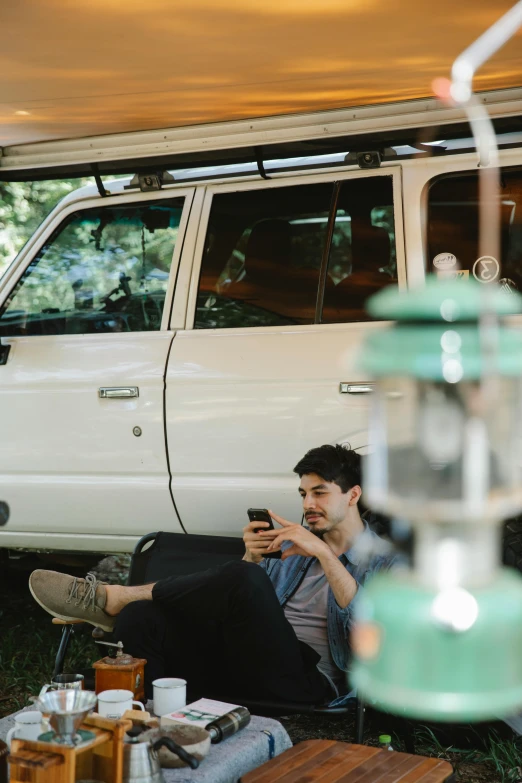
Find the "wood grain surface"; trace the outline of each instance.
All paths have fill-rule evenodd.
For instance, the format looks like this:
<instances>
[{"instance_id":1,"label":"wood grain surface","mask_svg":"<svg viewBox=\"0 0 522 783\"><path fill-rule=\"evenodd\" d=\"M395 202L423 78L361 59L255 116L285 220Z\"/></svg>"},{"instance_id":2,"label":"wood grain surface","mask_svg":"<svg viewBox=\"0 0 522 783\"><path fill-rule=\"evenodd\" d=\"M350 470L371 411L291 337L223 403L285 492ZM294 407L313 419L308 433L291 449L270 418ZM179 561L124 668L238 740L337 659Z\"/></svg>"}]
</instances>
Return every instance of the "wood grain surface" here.
<instances>
[{"instance_id":1,"label":"wood grain surface","mask_svg":"<svg viewBox=\"0 0 522 783\"><path fill-rule=\"evenodd\" d=\"M325 783L444 783L452 774L452 767L448 762L438 759L384 750L378 748L327 740L311 740L302 742L243 777L240 783L312 783L316 782Z\"/></svg>"}]
</instances>

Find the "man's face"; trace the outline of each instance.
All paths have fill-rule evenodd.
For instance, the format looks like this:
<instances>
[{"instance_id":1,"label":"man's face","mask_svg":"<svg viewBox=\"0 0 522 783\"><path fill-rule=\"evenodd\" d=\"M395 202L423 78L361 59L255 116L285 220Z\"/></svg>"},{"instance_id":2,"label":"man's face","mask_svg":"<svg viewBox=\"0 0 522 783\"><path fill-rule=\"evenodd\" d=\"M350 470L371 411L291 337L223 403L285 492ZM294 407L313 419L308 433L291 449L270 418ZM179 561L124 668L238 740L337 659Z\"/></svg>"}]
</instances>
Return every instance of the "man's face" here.
<instances>
[{"instance_id":1,"label":"man's face","mask_svg":"<svg viewBox=\"0 0 522 783\"><path fill-rule=\"evenodd\" d=\"M299 491L303 501L303 509L307 525L314 534L321 537L335 527L347 517L352 496L351 490L343 494L338 484L327 481L317 474L305 474L301 479Z\"/></svg>"}]
</instances>

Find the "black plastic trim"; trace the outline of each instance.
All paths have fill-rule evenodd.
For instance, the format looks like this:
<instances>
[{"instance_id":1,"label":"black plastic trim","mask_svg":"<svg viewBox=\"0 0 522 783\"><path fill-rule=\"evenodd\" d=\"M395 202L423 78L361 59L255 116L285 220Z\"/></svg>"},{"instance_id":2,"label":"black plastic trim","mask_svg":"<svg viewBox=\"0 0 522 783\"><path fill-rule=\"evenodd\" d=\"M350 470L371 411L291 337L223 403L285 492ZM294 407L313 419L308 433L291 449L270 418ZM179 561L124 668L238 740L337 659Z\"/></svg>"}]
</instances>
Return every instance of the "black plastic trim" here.
<instances>
[{"instance_id":1,"label":"black plastic trim","mask_svg":"<svg viewBox=\"0 0 522 783\"><path fill-rule=\"evenodd\" d=\"M333 235L334 234L337 211L338 200L341 187L341 182L338 181L333 183L333 187L327 229L327 234L323 252L319 274L318 289L317 294L315 314L315 323L321 323L326 281Z\"/></svg>"},{"instance_id":2,"label":"black plastic trim","mask_svg":"<svg viewBox=\"0 0 522 783\"><path fill-rule=\"evenodd\" d=\"M106 190L101 179L97 163L91 164L92 171L96 184L99 193L102 198L109 195Z\"/></svg>"},{"instance_id":3,"label":"black plastic trim","mask_svg":"<svg viewBox=\"0 0 522 783\"><path fill-rule=\"evenodd\" d=\"M3 365L7 364L8 357L11 349L11 345L10 344L6 345L4 345L0 343L0 365Z\"/></svg>"},{"instance_id":4,"label":"black plastic trim","mask_svg":"<svg viewBox=\"0 0 522 783\"><path fill-rule=\"evenodd\" d=\"M254 149L256 162L260 176L265 180L269 180L271 178L267 174L264 167L263 154L262 146L255 146Z\"/></svg>"}]
</instances>

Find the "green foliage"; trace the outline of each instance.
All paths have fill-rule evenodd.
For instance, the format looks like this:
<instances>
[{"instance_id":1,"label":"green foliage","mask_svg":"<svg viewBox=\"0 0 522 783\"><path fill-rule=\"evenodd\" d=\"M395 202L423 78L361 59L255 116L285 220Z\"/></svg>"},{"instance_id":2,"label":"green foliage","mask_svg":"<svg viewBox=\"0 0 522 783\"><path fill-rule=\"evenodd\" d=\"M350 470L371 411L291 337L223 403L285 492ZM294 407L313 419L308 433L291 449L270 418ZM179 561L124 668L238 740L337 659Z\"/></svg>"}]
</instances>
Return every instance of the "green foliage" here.
<instances>
[{"instance_id":1,"label":"green foliage","mask_svg":"<svg viewBox=\"0 0 522 783\"><path fill-rule=\"evenodd\" d=\"M51 624L51 617L32 600L26 581L33 566L48 567L33 555L21 555L20 559L3 560L0 569L0 717L26 706L30 697L38 694L43 684L49 682L52 674L62 629ZM63 566L52 564L55 569L82 575L87 571L92 571L103 581L112 584L126 584L130 563L130 555L121 554L104 557L97 562L98 556L79 557L82 564ZM66 657L65 672L81 672L91 667L94 661L105 655L105 651L95 645L91 635L92 627L86 624L75 628Z\"/></svg>"},{"instance_id":2,"label":"green foliage","mask_svg":"<svg viewBox=\"0 0 522 783\"><path fill-rule=\"evenodd\" d=\"M21 565L24 561L23 555L19 560L10 561L9 566L3 559L0 572L0 717L12 713L29 703L29 697L38 694L43 684L49 682L54 669L54 662L62 629L52 625L50 616L32 600L27 584L29 571L22 570ZM74 633L67 657L66 671L73 672L88 668L100 656L91 636L91 626L80 626Z\"/></svg>"},{"instance_id":3,"label":"green foliage","mask_svg":"<svg viewBox=\"0 0 522 783\"><path fill-rule=\"evenodd\" d=\"M69 220L56 238L45 245L31 265L23 285L15 295L8 309L19 309L27 313L36 314L52 309L57 311L74 310L79 296L91 301L91 307L101 308L107 295L117 286L121 276L128 276L130 289L137 292L143 288L143 292L165 291L181 213L181 209L151 207L142 210L131 205L125 208L93 206L87 213L79 213ZM149 232L145 224L148 215L155 211L165 213L166 226Z\"/></svg>"},{"instance_id":4,"label":"green foliage","mask_svg":"<svg viewBox=\"0 0 522 783\"><path fill-rule=\"evenodd\" d=\"M468 755L469 760L476 762L487 762L493 767L503 783L520 783L522 780L522 738L518 737L510 738L500 738L497 733L493 731L489 734L485 751L481 751L473 752Z\"/></svg>"},{"instance_id":5,"label":"green foliage","mask_svg":"<svg viewBox=\"0 0 522 783\"><path fill-rule=\"evenodd\" d=\"M515 736L507 737L500 737L496 731L490 731L486 738L474 729L471 736L476 738L473 743L476 747L472 750L458 748L452 745L446 746L441 743L429 726L421 726L415 730L415 743L416 753L432 757L436 756L450 761L459 774L459 779L463 779L462 770L470 765L485 765L494 772L495 778L503 783L522 783L522 737Z\"/></svg>"},{"instance_id":6,"label":"green foliage","mask_svg":"<svg viewBox=\"0 0 522 783\"><path fill-rule=\"evenodd\" d=\"M84 331L147 330L158 329L182 210L181 199L172 199L156 203L107 206L99 201L86 210L79 210L64 220L58 233L43 245L11 295L2 317L4 333L9 335L79 333ZM106 318L108 313L121 315L121 319Z\"/></svg>"},{"instance_id":7,"label":"green foliage","mask_svg":"<svg viewBox=\"0 0 522 783\"><path fill-rule=\"evenodd\" d=\"M22 183L0 183L0 276L12 260L48 214L61 199L75 189L84 185L92 183L90 178L56 181L46 181Z\"/></svg>"}]
</instances>

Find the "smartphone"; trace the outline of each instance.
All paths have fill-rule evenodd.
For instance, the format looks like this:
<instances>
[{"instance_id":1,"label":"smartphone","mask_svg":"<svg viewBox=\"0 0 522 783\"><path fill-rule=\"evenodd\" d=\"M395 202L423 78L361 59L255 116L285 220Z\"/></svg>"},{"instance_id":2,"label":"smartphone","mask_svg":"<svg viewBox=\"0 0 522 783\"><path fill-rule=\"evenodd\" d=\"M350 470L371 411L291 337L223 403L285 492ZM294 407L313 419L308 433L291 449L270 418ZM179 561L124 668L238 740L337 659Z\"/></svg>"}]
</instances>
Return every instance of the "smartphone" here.
<instances>
[{"instance_id":1,"label":"smartphone","mask_svg":"<svg viewBox=\"0 0 522 783\"><path fill-rule=\"evenodd\" d=\"M247 512L250 522L265 522L269 524L269 527L261 527L253 530L256 533L261 530L273 530L274 528L273 522L267 509L255 508L249 508ZM263 557L270 558L281 558L281 551L273 551L275 552L266 553Z\"/></svg>"}]
</instances>

